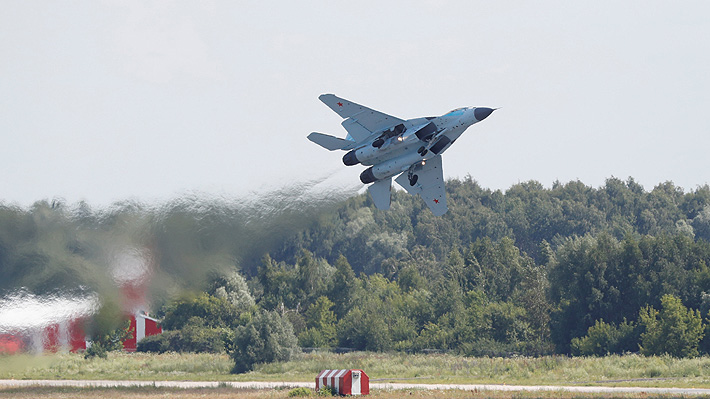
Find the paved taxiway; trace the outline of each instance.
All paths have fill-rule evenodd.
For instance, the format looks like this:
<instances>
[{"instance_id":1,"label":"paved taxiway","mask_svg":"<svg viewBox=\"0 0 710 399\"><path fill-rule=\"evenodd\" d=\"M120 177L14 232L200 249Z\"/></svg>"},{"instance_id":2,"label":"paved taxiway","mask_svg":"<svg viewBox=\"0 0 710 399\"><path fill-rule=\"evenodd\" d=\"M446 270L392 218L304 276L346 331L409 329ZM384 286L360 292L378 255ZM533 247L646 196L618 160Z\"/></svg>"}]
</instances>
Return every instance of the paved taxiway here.
<instances>
[{"instance_id":1,"label":"paved taxiway","mask_svg":"<svg viewBox=\"0 0 710 399\"><path fill-rule=\"evenodd\" d=\"M441 390L454 389L471 391L475 390L482 391L563 391L583 393L636 393L678 395L703 395L710 396L710 389L694 388L667 388L633 387L579 386L550 386L542 385L534 386L487 384L427 384L405 383L370 383L371 389L377 389L400 390L404 389ZM124 380L0 380L0 387L46 386L97 387L118 387L149 386L179 388L198 388L226 386L238 388L265 389L276 388L303 387L314 388L315 382L231 382L203 381L146 381Z\"/></svg>"}]
</instances>

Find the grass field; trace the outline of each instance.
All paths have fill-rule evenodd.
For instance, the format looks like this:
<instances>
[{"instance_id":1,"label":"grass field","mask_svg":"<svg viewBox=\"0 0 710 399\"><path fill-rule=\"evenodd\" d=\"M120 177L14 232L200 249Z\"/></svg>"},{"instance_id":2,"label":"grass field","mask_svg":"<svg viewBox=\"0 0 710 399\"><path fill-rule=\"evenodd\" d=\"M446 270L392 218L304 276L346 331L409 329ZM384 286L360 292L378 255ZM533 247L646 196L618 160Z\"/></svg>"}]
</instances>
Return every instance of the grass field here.
<instances>
[{"instance_id":1,"label":"grass field","mask_svg":"<svg viewBox=\"0 0 710 399\"><path fill-rule=\"evenodd\" d=\"M0 357L0 379L83 379L241 381L312 381L321 369L360 368L366 371L373 382L461 383L475 384L490 383L525 385L584 385L710 388L710 358L676 359L669 357L645 357L636 355L614 356L595 358L542 357L538 358L472 358L449 355L418 355L391 353L354 352L346 354L319 353L305 354L290 362L261 365L251 372L237 375L229 374L233 364L226 355L203 354L178 354L110 353L108 359L97 358L86 360L79 354L57 354L41 356L23 355Z\"/></svg>"},{"instance_id":2,"label":"grass field","mask_svg":"<svg viewBox=\"0 0 710 399\"><path fill-rule=\"evenodd\" d=\"M19 389L0 389L0 398L26 399L43 398L72 398L85 399L104 398L157 399L161 398L178 399L190 399L207 398L222 399L233 398L256 399L289 399L289 390L244 390L225 388L188 389L148 388L55 388L31 387ZM563 399L604 398L671 398L671 396L655 396L644 394L604 394L594 395L563 392L510 392L488 391L463 391L459 390L439 391L406 390L390 391L376 391L371 392L368 398L377 399L465 399L489 398L496 399L559 398ZM314 393L309 398L319 398Z\"/></svg>"}]
</instances>

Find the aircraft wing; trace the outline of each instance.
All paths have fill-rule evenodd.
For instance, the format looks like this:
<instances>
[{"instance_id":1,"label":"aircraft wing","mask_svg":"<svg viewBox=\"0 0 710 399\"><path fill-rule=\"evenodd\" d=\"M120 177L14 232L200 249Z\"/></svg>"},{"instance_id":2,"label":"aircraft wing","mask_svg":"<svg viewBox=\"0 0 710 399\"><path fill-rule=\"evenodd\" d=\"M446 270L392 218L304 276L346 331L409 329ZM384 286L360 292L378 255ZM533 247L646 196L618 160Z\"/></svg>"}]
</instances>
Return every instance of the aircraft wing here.
<instances>
[{"instance_id":1,"label":"aircraft wing","mask_svg":"<svg viewBox=\"0 0 710 399\"><path fill-rule=\"evenodd\" d=\"M443 175L442 158L440 155L426 161L425 165L416 169L414 173L418 178L414 186L410 185L407 172L402 174L395 181L404 188L408 192L413 195L419 194L435 216L440 216L444 214L448 211Z\"/></svg>"},{"instance_id":2,"label":"aircraft wing","mask_svg":"<svg viewBox=\"0 0 710 399\"><path fill-rule=\"evenodd\" d=\"M391 127L404 122L404 120L400 119L352 102L336 96L332 94L323 94L318 98L340 116L345 119L342 123L342 125L356 142L361 142L367 139L374 133Z\"/></svg>"}]
</instances>

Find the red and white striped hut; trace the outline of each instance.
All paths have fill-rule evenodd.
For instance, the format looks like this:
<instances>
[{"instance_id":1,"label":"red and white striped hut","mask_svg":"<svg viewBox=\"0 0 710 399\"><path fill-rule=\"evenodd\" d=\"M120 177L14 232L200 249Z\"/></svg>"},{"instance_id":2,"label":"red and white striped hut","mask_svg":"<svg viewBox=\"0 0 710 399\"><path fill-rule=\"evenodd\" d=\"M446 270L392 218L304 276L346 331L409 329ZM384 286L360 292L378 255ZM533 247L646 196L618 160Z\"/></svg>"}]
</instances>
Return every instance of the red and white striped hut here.
<instances>
[{"instance_id":1,"label":"red and white striped hut","mask_svg":"<svg viewBox=\"0 0 710 399\"><path fill-rule=\"evenodd\" d=\"M129 337L123 341L123 347L126 352L135 352L137 349L137 343L146 337L162 333L162 328L157 319L150 317L143 312L136 312L135 314L129 315L130 325L129 329L130 333Z\"/></svg>"},{"instance_id":2,"label":"red and white striped hut","mask_svg":"<svg viewBox=\"0 0 710 399\"><path fill-rule=\"evenodd\" d=\"M340 395L369 395L369 378L363 370L355 369L337 369L335 370L324 370L320 372L316 378L316 391L325 386L332 387Z\"/></svg>"}]
</instances>

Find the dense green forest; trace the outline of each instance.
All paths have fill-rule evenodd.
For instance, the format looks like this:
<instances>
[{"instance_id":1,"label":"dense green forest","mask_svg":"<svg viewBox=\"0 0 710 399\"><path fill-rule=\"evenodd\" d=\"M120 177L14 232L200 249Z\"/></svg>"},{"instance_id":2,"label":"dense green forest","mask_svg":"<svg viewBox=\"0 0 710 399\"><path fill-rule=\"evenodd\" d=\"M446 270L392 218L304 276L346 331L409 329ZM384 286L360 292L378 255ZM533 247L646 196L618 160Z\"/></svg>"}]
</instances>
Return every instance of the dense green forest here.
<instances>
[{"instance_id":1,"label":"dense green forest","mask_svg":"<svg viewBox=\"0 0 710 399\"><path fill-rule=\"evenodd\" d=\"M76 205L42 201L27 209L6 205L0 206L0 292L7 293L20 288L37 293L89 289L101 292L107 302L115 295L110 268L127 248L150 265L152 300L169 333L145 343L146 350L227 350L236 357L254 356L253 346L268 354L252 361L282 359L297 344L302 347L335 347L382 351L450 351L472 355L602 354L632 352L690 357L710 352L710 336L705 339L710 305L710 188L706 185L688 192L667 181L648 191L632 179L609 178L603 187L594 188L577 181L553 184L550 189L535 181L517 184L504 191L486 189L470 178L447 181L449 213L435 218L419 198L394 191L391 211L377 211L365 193L343 201L309 206L275 201L260 209L223 201L187 198L152 207L129 201L96 211L84 203Z\"/></svg>"}]
</instances>

